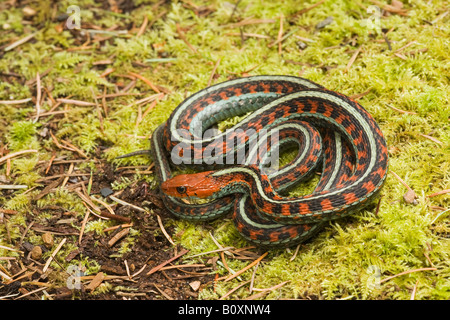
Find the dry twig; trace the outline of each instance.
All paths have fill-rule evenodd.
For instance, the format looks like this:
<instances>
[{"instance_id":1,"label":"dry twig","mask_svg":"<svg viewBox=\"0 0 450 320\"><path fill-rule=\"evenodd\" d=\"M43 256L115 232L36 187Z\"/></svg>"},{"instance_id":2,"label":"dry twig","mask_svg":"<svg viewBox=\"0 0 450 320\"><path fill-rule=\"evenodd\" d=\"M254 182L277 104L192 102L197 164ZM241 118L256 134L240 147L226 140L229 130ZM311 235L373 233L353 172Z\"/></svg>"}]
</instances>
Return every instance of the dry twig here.
<instances>
[{"instance_id":1,"label":"dry twig","mask_svg":"<svg viewBox=\"0 0 450 320\"><path fill-rule=\"evenodd\" d=\"M400 276L411 273L415 272L426 271L435 271L438 269L433 267L429 267L427 268L422 268L410 270L405 271L395 275L387 277L388 278L382 279L381 278L380 283L385 282L392 279L397 277Z\"/></svg>"},{"instance_id":2,"label":"dry twig","mask_svg":"<svg viewBox=\"0 0 450 320\"><path fill-rule=\"evenodd\" d=\"M265 257L268 253L269 252L266 252L263 254L257 259L242 269L231 275L227 278L226 277L225 281L229 281L232 279L233 279L246 271L255 265Z\"/></svg>"},{"instance_id":3,"label":"dry twig","mask_svg":"<svg viewBox=\"0 0 450 320\"><path fill-rule=\"evenodd\" d=\"M163 267L168 264L176 260L188 252L189 252L189 250L183 249L180 253L162 263L155 267L150 270L147 274L147 276L152 274L158 271Z\"/></svg>"},{"instance_id":4,"label":"dry twig","mask_svg":"<svg viewBox=\"0 0 450 320\"><path fill-rule=\"evenodd\" d=\"M51 262L62 247L66 241L67 239L68 238L63 238L63 239L56 248L48 259L43 269L42 268L42 272L46 272Z\"/></svg>"}]
</instances>

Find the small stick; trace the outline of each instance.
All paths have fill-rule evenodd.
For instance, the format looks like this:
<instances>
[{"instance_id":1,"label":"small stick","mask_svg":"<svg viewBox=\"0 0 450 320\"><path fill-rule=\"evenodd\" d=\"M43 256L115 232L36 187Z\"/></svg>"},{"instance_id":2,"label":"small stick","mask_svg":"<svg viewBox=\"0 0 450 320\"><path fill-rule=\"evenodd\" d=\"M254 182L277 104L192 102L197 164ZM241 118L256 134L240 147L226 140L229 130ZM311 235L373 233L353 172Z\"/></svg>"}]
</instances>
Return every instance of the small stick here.
<instances>
[{"instance_id":1,"label":"small stick","mask_svg":"<svg viewBox=\"0 0 450 320\"><path fill-rule=\"evenodd\" d=\"M270 36L258 34L252 33L226 33L225 36L241 36L241 35L245 37L252 37L264 39L270 39Z\"/></svg>"},{"instance_id":2,"label":"small stick","mask_svg":"<svg viewBox=\"0 0 450 320\"><path fill-rule=\"evenodd\" d=\"M234 278L238 276L246 271L255 265L265 257L268 253L269 252L266 252L257 259L242 269L238 271L232 275L225 279L225 282L229 281Z\"/></svg>"},{"instance_id":3,"label":"small stick","mask_svg":"<svg viewBox=\"0 0 450 320\"><path fill-rule=\"evenodd\" d=\"M358 94L357 94L350 96L351 99L356 100L357 100L363 97L369 93L371 93L369 92L373 89L371 88L369 88L369 89L362 93Z\"/></svg>"},{"instance_id":4,"label":"small stick","mask_svg":"<svg viewBox=\"0 0 450 320\"><path fill-rule=\"evenodd\" d=\"M100 129L103 134L104 132L103 119L99 105L97 98L95 95L95 93L92 87L91 88L92 95L94 99L97 112L98 117L99 119Z\"/></svg>"},{"instance_id":5,"label":"small stick","mask_svg":"<svg viewBox=\"0 0 450 320\"><path fill-rule=\"evenodd\" d=\"M104 78L115 71L115 69L113 68L108 68L99 76L102 78Z\"/></svg>"},{"instance_id":6,"label":"small stick","mask_svg":"<svg viewBox=\"0 0 450 320\"><path fill-rule=\"evenodd\" d=\"M39 151L31 149L29 150L25 150L12 153L9 154L1 158L0 159L0 164L1 164L9 159L10 159L17 156L28 153L36 153Z\"/></svg>"},{"instance_id":7,"label":"small stick","mask_svg":"<svg viewBox=\"0 0 450 320\"><path fill-rule=\"evenodd\" d=\"M6 164L6 176L9 177L11 172L11 159L7 159Z\"/></svg>"},{"instance_id":8,"label":"small stick","mask_svg":"<svg viewBox=\"0 0 450 320\"><path fill-rule=\"evenodd\" d=\"M12 280L12 278L8 276L8 275L4 273L0 270L0 277L1 277L8 281Z\"/></svg>"},{"instance_id":9,"label":"small stick","mask_svg":"<svg viewBox=\"0 0 450 320\"><path fill-rule=\"evenodd\" d=\"M237 291L237 290L245 285L246 285L252 280L247 280L249 281L246 281L240 284L234 288L229 291L220 298L219 300L223 300L224 299L230 295L234 292Z\"/></svg>"},{"instance_id":10,"label":"small stick","mask_svg":"<svg viewBox=\"0 0 450 320\"><path fill-rule=\"evenodd\" d=\"M38 292L45 290L48 287L44 287L31 291L16 298L14 300L20 299L22 298Z\"/></svg>"},{"instance_id":11,"label":"small stick","mask_svg":"<svg viewBox=\"0 0 450 320\"><path fill-rule=\"evenodd\" d=\"M221 249L223 249L223 247L214 237L211 233L210 231L209 234L213 241L216 245L218 247ZM230 256L233 256L233 254L226 250L222 250L221 252L226 252L224 253Z\"/></svg>"},{"instance_id":12,"label":"small stick","mask_svg":"<svg viewBox=\"0 0 450 320\"><path fill-rule=\"evenodd\" d=\"M418 282L419 284L419 279L418 279L415 284L413 288L413 289L410 300L415 300L415 296L417 288Z\"/></svg>"},{"instance_id":13,"label":"small stick","mask_svg":"<svg viewBox=\"0 0 450 320\"><path fill-rule=\"evenodd\" d=\"M127 275L131 280L131 277L129 267L126 259L125 258L124 262L126 270Z\"/></svg>"},{"instance_id":14,"label":"small stick","mask_svg":"<svg viewBox=\"0 0 450 320\"><path fill-rule=\"evenodd\" d=\"M61 185L62 188L64 188L64 187L70 178L71 173L72 174L74 167L74 163L71 163L68 170L67 175L64 179Z\"/></svg>"},{"instance_id":15,"label":"small stick","mask_svg":"<svg viewBox=\"0 0 450 320\"><path fill-rule=\"evenodd\" d=\"M131 223L126 224L118 225L110 227L103 229L103 232L107 232L112 231L119 228L124 228L131 227L134 225Z\"/></svg>"},{"instance_id":16,"label":"small stick","mask_svg":"<svg viewBox=\"0 0 450 320\"><path fill-rule=\"evenodd\" d=\"M35 221L32 221L26 228L19 241L19 247L21 246L26 235L30 229L33 225Z\"/></svg>"},{"instance_id":17,"label":"small stick","mask_svg":"<svg viewBox=\"0 0 450 320\"><path fill-rule=\"evenodd\" d=\"M214 77L216 71L221 61L221 58L219 58L215 64L210 76L210 77L207 84L208 88L210 86Z\"/></svg>"},{"instance_id":18,"label":"small stick","mask_svg":"<svg viewBox=\"0 0 450 320\"><path fill-rule=\"evenodd\" d=\"M284 282L283 282L270 288L264 289L262 289L263 291L248 297L244 299L246 300L253 300L259 298L263 296L271 291L275 290L283 286L290 281L286 281ZM258 289L253 289L256 290Z\"/></svg>"},{"instance_id":19,"label":"small stick","mask_svg":"<svg viewBox=\"0 0 450 320\"><path fill-rule=\"evenodd\" d=\"M142 208L129 203L122 200L116 197L111 195L112 196L109 196L110 199L116 202L126 206L129 206L137 210L142 212L147 213L147 211L146 210Z\"/></svg>"},{"instance_id":20,"label":"small stick","mask_svg":"<svg viewBox=\"0 0 450 320\"><path fill-rule=\"evenodd\" d=\"M428 139L441 145L442 147L443 143L442 142L435 138L431 136L419 133L419 135Z\"/></svg>"},{"instance_id":21,"label":"small stick","mask_svg":"<svg viewBox=\"0 0 450 320\"><path fill-rule=\"evenodd\" d=\"M108 246L111 247L118 241L129 233L129 229L131 228L126 228L120 231L115 235L108 241Z\"/></svg>"},{"instance_id":22,"label":"small stick","mask_svg":"<svg viewBox=\"0 0 450 320\"><path fill-rule=\"evenodd\" d=\"M155 215L157 216L158 223L160 227L161 230L166 238L171 244L175 246L175 244L168 233L166 231L164 227L161 219L159 215Z\"/></svg>"},{"instance_id":23,"label":"small stick","mask_svg":"<svg viewBox=\"0 0 450 320\"><path fill-rule=\"evenodd\" d=\"M226 261L225 257L224 252L231 256L233 255L230 252L226 251L221 251L220 254L222 261L223 264L226 269L227 269L230 274L234 273L229 267ZM211 233L210 231L209 234L213 241L216 245L217 246L221 249L223 249L223 247L214 237Z\"/></svg>"},{"instance_id":24,"label":"small stick","mask_svg":"<svg viewBox=\"0 0 450 320\"><path fill-rule=\"evenodd\" d=\"M431 266L435 266L434 265L431 260L429 256L426 252L423 252L424 255L427 259Z\"/></svg>"},{"instance_id":25,"label":"small stick","mask_svg":"<svg viewBox=\"0 0 450 320\"><path fill-rule=\"evenodd\" d=\"M237 28L242 26L256 24L274 23L278 20L274 19L254 19L248 18L250 19L245 19L237 23L232 24L224 26L222 27L231 28Z\"/></svg>"},{"instance_id":26,"label":"small stick","mask_svg":"<svg viewBox=\"0 0 450 320\"><path fill-rule=\"evenodd\" d=\"M258 269L259 263L259 261L256 265L251 277L251 281L249 289L249 291L251 294L253 290L254 282L255 278L257 269Z\"/></svg>"},{"instance_id":27,"label":"small stick","mask_svg":"<svg viewBox=\"0 0 450 320\"><path fill-rule=\"evenodd\" d=\"M66 242L67 238L63 238L63 239L56 248L48 259L42 271L44 273L46 272L51 262L54 258L58 252L64 244Z\"/></svg>"},{"instance_id":28,"label":"small stick","mask_svg":"<svg viewBox=\"0 0 450 320\"><path fill-rule=\"evenodd\" d=\"M271 291L278 287L280 287L281 284L279 284L274 286L273 287L261 289L257 288L254 289L254 291L258 291L262 292ZM290 280L286 281L282 283L284 285L286 283L290 282Z\"/></svg>"},{"instance_id":29,"label":"small stick","mask_svg":"<svg viewBox=\"0 0 450 320\"><path fill-rule=\"evenodd\" d=\"M89 212L90 214L89 208L86 209L88 209L82 222L81 229L80 227L80 232L78 242L80 246L81 244L82 238L84 233L85 227L89 217ZM83 201L83 203L87 208L87 206Z\"/></svg>"},{"instance_id":30,"label":"small stick","mask_svg":"<svg viewBox=\"0 0 450 320\"><path fill-rule=\"evenodd\" d=\"M40 102L42 93L41 86L41 80L39 74L39 72L37 72L36 77L36 88L37 92L36 101L36 117L33 122L34 123L36 123L38 121L41 111Z\"/></svg>"},{"instance_id":31,"label":"small stick","mask_svg":"<svg viewBox=\"0 0 450 320\"><path fill-rule=\"evenodd\" d=\"M277 40L273 42L268 45L269 48L277 44L280 46L281 46L281 42L282 42L286 39L291 36L296 32L298 31L298 28L291 31L285 35L281 37L277 38Z\"/></svg>"},{"instance_id":32,"label":"small stick","mask_svg":"<svg viewBox=\"0 0 450 320\"><path fill-rule=\"evenodd\" d=\"M402 47L396 50L395 53L398 53L408 47L412 45L417 43L417 41L412 41Z\"/></svg>"},{"instance_id":33,"label":"small stick","mask_svg":"<svg viewBox=\"0 0 450 320\"><path fill-rule=\"evenodd\" d=\"M162 92L161 94L157 94L141 99L130 104L126 107L130 107L137 104L146 103L163 97L163 96Z\"/></svg>"},{"instance_id":34,"label":"small stick","mask_svg":"<svg viewBox=\"0 0 450 320\"><path fill-rule=\"evenodd\" d=\"M101 209L92 202L92 200L81 192L80 188L78 188L74 190L82 200L88 204L89 204L89 206L99 213L101 214Z\"/></svg>"},{"instance_id":35,"label":"small stick","mask_svg":"<svg viewBox=\"0 0 450 320\"><path fill-rule=\"evenodd\" d=\"M136 36L139 37L144 33L149 21L148 22L148 17L149 16L145 15L144 20Z\"/></svg>"},{"instance_id":36,"label":"small stick","mask_svg":"<svg viewBox=\"0 0 450 320\"><path fill-rule=\"evenodd\" d=\"M173 265L161 268L160 271L173 269L186 268L192 268L205 267L205 265L203 264L186 264L182 265Z\"/></svg>"},{"instance_id":37,"label":"small stick","mask_svg":"<svg viewBox=\"0 0 450 320\"><path fill-rule=\"evenodd\" d=\"M294 253L290 259L291 262L295 259L301 246L301 244L298 244L296 248Z\"/></svg>"},{"instance_id":38,"label":"small stick","mask_svg":"<svg viewBox=\"0 0 450 320\"><path fill-rule=\"evenodd\" d=\"M439 213L433 220L430 224L431 225L445 213L449 211L450 211L450 209L446 209L448 210L445 210Z\"/></svg>"},{"instance_id":39,"label":"small stick","mask_svg":"<svg viewBox=\"0 0 450 320\"><path fill-rule=\"evenodd\" d=\"M144 94L142 93L133 93L123 92L120 92L112 94L107 94L99 96L96 96L97 99L108 98L113 98L123 96L139 96Z\"/></svg>"},{"instance_id":40,"label":"small stick","mask_svg":"<svg viewBox=\"0 0 450 320\"><path fill-rule=\"evenodd\" d=\"M432 22L431 20L431 24L434 24L449 14L450 11L447 11L441 14L435 19Z\"/></svg>"},{"instance_id":41,"label":"small stick","mask_svg":"<svg viewBox=\"0 0 450 320\"><path fill-rule=\"evenodd\" d=\"M322 0L309 7L302 9L293 15L292 18L295 18L307 12L324 3L325 1L326 0Z\"/></svg>"},{"instance_id":42,"label":"small stick","mask_svg":"<svg viewBox=\"0 0 450 320\"><path fill-rule=\"evenodd\" d=\"M198 54L198 53L197 49L190 44L184 34L180 27L179 23L176 23L176 28L180 38L183 40L193 53Z\"/></svg>"},{"instance_id":43,"label":"small stick","mask_svg":"<svg viewBox=\"0 0 450 320\"><path fill-rule=\"evenodd\" d=\"M380 207L382 198L384 196L380 196L380 198L378 202L376 207L375 214L377 216L379 212Z\"/></svg>"},{"instance_id":44,"label":"small stick","mask_svg":"<svg viewBox=\"0 0 450 320\"><path fill-rule=\"evenodd\" d=\"M89 284L90 285L86 286L86 290L91 291L91 292L95 290L103 281L105 278L105 274L104 276L103 272L99 272L92 280Z\"/></svg>"},{"instance_id":45,"label":"small stick","mask_svg":"<svg viewBox=\"0 0 450 320\"><path fill-rule=\"evenodd\" d=\"M95 212L90 208L83 202L83 203L90 213L97 217L101 219L108 220L110 219L106 216L102 216L102 213L97 213Z\"/></svg>"},{"instance_id":46,"label":"small stick","mask_svg":"<svg viewBox=\"0 0 450 320\"><path fill-rule=\"evenodd\" d=\"M388 104L386 104L388 107L392 109L401 113L408 114L418 114L416 113L411 111L407 111L396 108Z\"/></svg>"},{"instance_id":47,"label":"small stick","mask_svg":"<svg viewBox=\"0 0 450 320\"><path fill-rule=\"evenodd\" d=\"M230 247L232 246L228 247L227 247L220 249L210 251L197 254L186 257L185 257L186 259L195 257L208 254L213 253L224 251L232 249L234 249L234 247Z\"/></svg>"},{"instance_id":48,"label":"small stick","mask_svg":"<svg viewBox=\"0 0 450 320\"><path fill-rule=\"evenodd\" d=\"M410 270L405 271L400 273L396 275L391 276L384 279L380 280L380 283L385 282L392 279L397 277L403 275L415 272L424 271L435 271L438 269L433 267L432 267L430 268L422 268Z\"/></svg>"},{"instance_id":49,"label":"small stick","mask_svg":"<svg viewBox=\"0 0 450 320\"><path fill-rule=\"evenodd\" d=\"M169 300L173 300L173 298L166 293L161 289L154 283L153 284L158 291L165 297Z\"/></svg>"},{"instance_id":50,"label":"small stick","mask_svg":"<svg viewBox=\"0 0 450 320\"><path fill-rule=\"evenodd\" d=\"M131 219L130 218L115 214L113 214L104 211L100 213L100 217L108 219L112 219L120 222L128 224L131 223Z\"/></svg>"},{"instance_id":51,"label":"small stick","mask_svg":"<svg viewBox=\"0 0 450 320\"><path fill-rule=\"evenodd\" d=\"M278 54L281 55L282 47L281 40L283 36L283 22L284 18L283 14L281 14L280 19L280 26L277 39L278 43Z\"/></svg>"},{"instance_id":52,"label":"small stick","mask_svg":"<svg viewBox=\"0 0 450 320\"><path fill-rule=\"evenodd\" d=\"M106 101L106 87L105 85L102 98L101 102L102 100L102 105L104 113L106 118L108 117L108 111Z\"/></svg>"},{"instance_id":53,"label":"small stick","mask_svg":"<svg viewBox=\"0 0 450 320\"><path fill-rule=\"evenodd\" d=\"M361 50L361 47L359 47L354 53L348 63L345 69L344 68L344 73L348 72L351 67L356 59Z\"/></svg>"},{"instance_id":54,"label":"small stick","mask_svg":"<svg viewBox=\"0 0 450 320\"><path fill-rule=\"evenodd\" d=\"M188 252L189 252L189 250L183 249L180 253L171 258L155 267L150 270L147 274L147 276L152 274L156 272L166 265L176 260Z\"/></svg>"},{"instance_id":55,"label":"small stick","mask_svg":"<svg viewBox=\"0 0 450 320\"><path fill-rule=\"evenodd\" d=\"M67 146L62 145L57 139L52 132L53 131L49 131L53 141L58 148L68 150L74 152L78 152L79 150L78 151L74 149ZM83 157L86 158L88 157L83 154L85 153L81 153L85 156Z\"/></svg>"},{"instance_id":56,"label":"small stick","mask_svg":"<svg viewBox=\"0 0 450 320\"><path fill-rule=\"evenodd\" d=\"M139 79L146 83L151 89L157 93L160 93L160 91L151 81L139 74L133 72L129 72L130 75L134 76L134 77Z\"/></svg>"},{"instance_id":57,"label":"small stick","mask_svg":"<svg viewBox=\"0 0 450 320\"><path fill-rule=\"evenodd\" d=\"M450 189L445 189L447 190L442 190L427 196L429 198L440 195L448 193L450 193Z\"/></svg>"},{"instance_id":58,"label":"small stick","mask_svg":"<svg viewBox=\"0 0 450 320\"><path fill-rule=\"evenodd\" d=\"M0 104L9 105L21 104L26 103L32 100L31 98L25 98L27 99L17 100L0 100Z\"/></svg>"},{"instance_id":59,"label":"small stick","mask_svg":"<svg viewBox=\"0 0 450 320\"><path fill-rule=\"evenodd\" d=\"M45 171L45 174L47 174L51 167L55 158L56 158L56 154L54 152L53 154Z\"/></svg>"},{"instance_id":60,"label":"small stick","mask_svg":"<svg viewBox=\"0 0 450 320\"><path fill-rule=\"evenodd\" d=\"M154 108L159 101L159 97L158 96L144 112L142 115L142 117L141 121L147 116L150 111L154 109ZM164 96L163 94L162 97Z\"/></svg>"},{"instance_id":61,"label":"small stick","mask_svg":"<svg viewBox=\"0 0 450 320\"><path fill-rule=\"evenodd\" d=\"M69 99L61 98L57 98L56 101L59 102L68 104L72 104L80 106L95 106L95 103L82 101L78 100Z\"/></svg>"},{"instance_id":62,"label":"small stick","mask_svg":"<svg viewBox=\"0 0 450 320\"><path fill-rule=\"evenodd\" d=\"M61 142L65 144L66 145L71 148L80 155L85 158L88 158L84 153L83 151L76 147L72 144L67 141L66 141L62 139L61 138Z\"/></svg>"},{"instance_id":63,"label":"small stick","mask_svg":"<svg viewBox=\"0 0 450 320\"><path fill-rule=\"evenodd\" d=\"M397 175L394 171L390 170L389 172L393 174L408 190L412 190L406 183L406 182Z\"/></svg>"},{"instance_id":64,"label":"small stick","mask_svg":"<svg viewBox=\"0 0 450 320\"><path fill-rule=\"evenodd\" d=\"M0 189L11 190L26 189L29 187L26 185L4 185L0 184Z\"/></svg>"},{"instance_id":65,"label":"small stick","mask_svg":"<svg viewBox=\"0 0 450 320\"><path fill-rule=\"evenodd\" d=\"M38 32L35 32L13 43L4 49L5 52L9 51L15 48L20 45L25 43L34 37L37 33Z\"/></svg>"},{"instance_id":66,"label":"small stick","mask_svg":"<svg viewBox=\"0 0 450 320\"><path fill-rule=\"evenodd\" d=\"M395 51L394 55L402 59L403 60L407 60L407 57L400 53L396 52Z\"/></svg>"},{"instance_id":67,"label":"small stick","mask_svg":"<svg viewBox=\"0 0 450 320\"><path fill-rule=\"evenodd\" d=\"M105 207L109 212L111 215L116 216L115 212L114 211L111 207L111 206L107 204L107 203L100 199L93 197L95 196L90 196L91 199L99 203Z\"/></svg>"},{"instance_id":68,"label":"small stick","mask_svg":"<svg viewBox=\"0 0 450 320\"><path fill-rule=\"evenodd\" d=\"M144 264L137 272L132 275L131 274L131 278L133 278L140 274L145 268L146 268L147 264Z\"/></svg>"}]
</instances>

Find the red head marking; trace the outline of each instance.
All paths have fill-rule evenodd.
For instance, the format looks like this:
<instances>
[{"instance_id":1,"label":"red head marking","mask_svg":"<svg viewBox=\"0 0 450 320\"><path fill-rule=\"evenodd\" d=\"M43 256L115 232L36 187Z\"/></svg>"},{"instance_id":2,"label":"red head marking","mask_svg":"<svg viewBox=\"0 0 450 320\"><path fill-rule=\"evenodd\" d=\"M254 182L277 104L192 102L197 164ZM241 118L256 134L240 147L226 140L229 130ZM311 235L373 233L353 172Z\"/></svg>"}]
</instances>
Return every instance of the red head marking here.
<instances>
[{"instance_id":1,"label":"red head marking","mask_svg":"<svg viewBox=\"0 0 450 320\"><path fill-rule=\"evenodd\" d=\"M161 184L161 188L164 194L175 197L185 198L190 197L207 198L211 196L216 192L220 190L223 186L220 184L220 180L216 178L211 175L214 171L209 171L205 172L191 174L182 174L165 181Z\"/></svg>"}]
</instances>

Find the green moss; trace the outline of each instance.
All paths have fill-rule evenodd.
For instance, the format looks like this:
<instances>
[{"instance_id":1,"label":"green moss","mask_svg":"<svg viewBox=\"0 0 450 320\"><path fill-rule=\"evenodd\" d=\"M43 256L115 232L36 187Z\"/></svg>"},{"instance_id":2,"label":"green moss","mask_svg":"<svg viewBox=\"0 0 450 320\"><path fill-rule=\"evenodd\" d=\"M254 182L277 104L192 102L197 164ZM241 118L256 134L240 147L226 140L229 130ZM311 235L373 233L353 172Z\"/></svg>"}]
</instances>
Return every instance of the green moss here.
<instances>
[{"instance_id":1,"label":"green moss","mask_svg":"<svg viewBox=\"0 0 450 320\"><path fill-rule=\"evenodd\" d=\"M11 128L8 131L8 140L10 149L14 151L18 151L24 149L32 149L38 146L35 135L37 130L37 124L30 121L20 121L12 124Z\"/></svg>"}]
</instances>

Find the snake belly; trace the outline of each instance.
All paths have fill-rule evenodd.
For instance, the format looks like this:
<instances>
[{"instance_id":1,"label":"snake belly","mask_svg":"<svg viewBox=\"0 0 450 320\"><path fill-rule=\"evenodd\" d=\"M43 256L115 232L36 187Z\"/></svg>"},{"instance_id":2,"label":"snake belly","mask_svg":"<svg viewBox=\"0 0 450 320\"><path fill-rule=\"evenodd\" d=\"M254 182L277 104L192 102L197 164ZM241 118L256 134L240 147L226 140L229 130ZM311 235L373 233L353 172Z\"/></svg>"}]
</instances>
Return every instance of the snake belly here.
<instances>
[{"instance_id":1,"label":"snake belly","mask_svg":"<svg viewBox=\"0 0 450 320\"><path fill-rule=\"evenodd\" d=\"M271 247L295 245L306 240L321 230L325 222L339 218L360 210L378 194L386 178L388 163L386 141L376 121L360 104L343 95L327 89L306 79L289 76L274 76L268 75L236 79L217 84L202 90L185 99L172 113L167 122L159 126L153 134L151 151L160 183L171 180L173 164L201 169L214 169L214 178L235 178L235 183L219 191L211 202L199 204L187 203L176 197L161 193L164 204L177 217L194 221L206 221L216 219L232 212L232 218L239 233L248 240L258 245ZM265 155L259 156L257 165L248 165L249 158L241 165L234 165L241 151L250 158L255 147L251 148L252 136L246 135L249 131L258 137L263 133L270 135L277 131L279 135L279 146L298 143L299 153L289 164L268 173L260 173ZM317 186L311 194L291 199L286 193L294 186L310 177L322 166L322 172ZM243 120L227 131L204 135L212 126L228 118L248 114ZM230 146L223 141L231 140L239 142ZM272 151L279 147L271 146L266 149Z\"/></svg>"}]
</instances>

